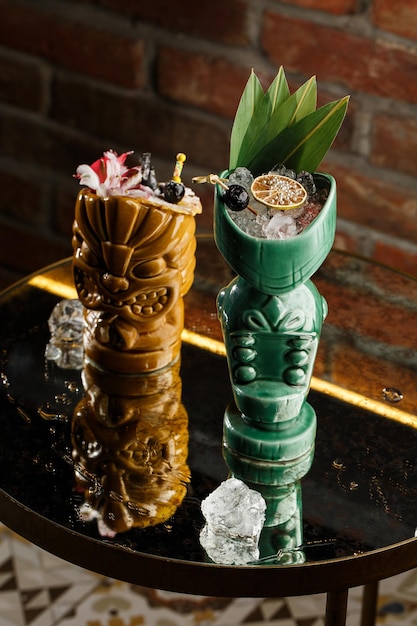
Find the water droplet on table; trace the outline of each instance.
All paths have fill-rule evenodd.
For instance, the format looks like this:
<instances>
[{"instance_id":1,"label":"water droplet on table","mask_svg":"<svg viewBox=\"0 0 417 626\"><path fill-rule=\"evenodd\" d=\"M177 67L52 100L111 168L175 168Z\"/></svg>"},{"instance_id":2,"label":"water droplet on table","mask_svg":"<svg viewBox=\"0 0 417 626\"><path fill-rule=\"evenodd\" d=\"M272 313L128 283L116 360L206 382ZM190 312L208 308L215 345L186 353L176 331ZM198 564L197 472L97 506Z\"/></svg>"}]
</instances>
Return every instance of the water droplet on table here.
<instances>
[{"instance_id":1,"label":"water droplet on table","mask_svg":"<svg viewBox=\"0 0 417 626\"><path fill-rule=\"evenodd\" d=\"M339 459L335 459L332 463L332 467L337 470L342 471L346 470L346 465L341 461Z\"/></svg>"},{"instance_id":2,"label":"water droplet on table","mask_svg":"<svg viewBox=\"0 0 417 626\"><path fill-rule=\"evenodd\" d=\"M393 404L400 402L403 398L403 396L402 392L398 389L394 387L385 387L382 391L382 398L386 401Z\"/></svg>"}]
</instances>

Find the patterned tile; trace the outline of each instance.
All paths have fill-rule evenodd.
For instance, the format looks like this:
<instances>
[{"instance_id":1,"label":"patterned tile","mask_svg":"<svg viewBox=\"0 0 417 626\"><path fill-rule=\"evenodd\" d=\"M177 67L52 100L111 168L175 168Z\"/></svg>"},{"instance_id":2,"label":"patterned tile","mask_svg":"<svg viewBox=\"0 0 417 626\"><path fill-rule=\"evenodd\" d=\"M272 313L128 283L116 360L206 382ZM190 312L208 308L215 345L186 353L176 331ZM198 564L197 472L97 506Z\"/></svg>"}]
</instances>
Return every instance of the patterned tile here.
<instances>
[{"instance_id":1,"label":"patterned tile","mask_svg":"<svg viewBox=\"0 0 417 626\"><path fill-rule=\"evenodd\" d=\"M417 571L413 570L393 578L381 582L379 591L377 625L380 626L417 626Z\"/></svg>"},{"instance_id":2,"label":"patterned tile","mask_svg":"<svg viewBox=\"0 0 417 626\"><path fill-rule=\"evenodd\" d=\"M33 546L28 542L0 526L0 616L2 625L25 626L52 626L76 604L95 589L98 583L98 577L90 572L69 564Z\"/></svg>"},{"instance_id":3,"label":"patterned tile","mask_svg":"<svg viewBox=\"0 0 417 626\"><path fill-rule=\"evenodd\" d=\"M100 576L61 560L34 546L0 525L0 626L266 626L324 626L324 619L326 598L324 594L295 598L216 598L167 592L132 585ZM377 626L417 626L417 570L380 582L378 606ZM351 589L349 596L347 626L357 626L360 622L362 587Z\"/></svg>"},{"instance_id":4,"label":"patterned tile","mask_svg":"<svg viewBox=\"0 0 417 626\"><path fill-rule=\"evenodd\" d=\"M115 581L106 580L96 588L94 592L79 605L71 616L61 621L59 626L133 626L137 624L161 626L231 626L235 624L240 624L245 617L259 601L258 599L228 599L170 593L126 584Z\"/></svg>"}]
</instances>

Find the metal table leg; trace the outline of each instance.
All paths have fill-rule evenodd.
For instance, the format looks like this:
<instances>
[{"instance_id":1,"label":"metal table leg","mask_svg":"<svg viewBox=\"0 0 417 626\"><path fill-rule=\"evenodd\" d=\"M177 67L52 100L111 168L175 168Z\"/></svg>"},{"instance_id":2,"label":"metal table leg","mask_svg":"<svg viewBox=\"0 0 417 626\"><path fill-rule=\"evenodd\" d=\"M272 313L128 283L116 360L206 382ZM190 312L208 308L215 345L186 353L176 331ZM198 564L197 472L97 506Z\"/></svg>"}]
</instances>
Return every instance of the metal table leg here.
<instances>
[{"instance_id":1,"label":"metal table leg","mask_svg":"<svg viewBox=\"0 0 417 626\"><path fill-rule=\"evenodd\" d=\"M376 582L370 583L364 586L363 594L362 609L361 621L360 626L374 626L376 619L376 614L378 598L378 591L379 583L377 580Z\"/></svg>"},{"instance_id":2,"label":"metal table leg","mask_svg":"<svg viewBox=\"0 0 417 626\"><path fill-rule=\"evenodd\" d=\"M348 589L327 593L326 612L325 626L345 626L347 610Z\"/></svg>"}]
</instances>

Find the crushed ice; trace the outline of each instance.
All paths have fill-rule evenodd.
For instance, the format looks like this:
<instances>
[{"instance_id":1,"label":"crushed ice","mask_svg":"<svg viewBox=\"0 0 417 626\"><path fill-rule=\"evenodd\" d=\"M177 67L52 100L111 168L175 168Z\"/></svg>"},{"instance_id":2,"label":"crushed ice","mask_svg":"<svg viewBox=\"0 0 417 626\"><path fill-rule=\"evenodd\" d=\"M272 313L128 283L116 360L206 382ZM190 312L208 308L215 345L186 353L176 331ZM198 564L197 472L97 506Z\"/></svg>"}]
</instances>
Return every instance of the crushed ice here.
<instances>
[{"instance_id":1,"label":"crushed ice","mask_svg":"<svg viewBox=\"0 0 417 626\"><path fill-rule=\"evenodd\" d=\"M255 199L252 194L251 189L254 178L250 170L244 167L238 167L230 175L228 180L229 184L238 184L244 187L250 197L249 207L239 212L227 209L229 215L239 228L254 237L272 239L286 239L291 238L302 232L315 218L319 213L326 199L327 192L323 190L317 190L312 175L307 172L301 172L297 175L293 170L289 170L282 165L278 165L272 169L270 173L280 174L298 180L305 188L308 194L308 199L301 207L281 211L270 208Z\"/></svg>"}]
</instances>

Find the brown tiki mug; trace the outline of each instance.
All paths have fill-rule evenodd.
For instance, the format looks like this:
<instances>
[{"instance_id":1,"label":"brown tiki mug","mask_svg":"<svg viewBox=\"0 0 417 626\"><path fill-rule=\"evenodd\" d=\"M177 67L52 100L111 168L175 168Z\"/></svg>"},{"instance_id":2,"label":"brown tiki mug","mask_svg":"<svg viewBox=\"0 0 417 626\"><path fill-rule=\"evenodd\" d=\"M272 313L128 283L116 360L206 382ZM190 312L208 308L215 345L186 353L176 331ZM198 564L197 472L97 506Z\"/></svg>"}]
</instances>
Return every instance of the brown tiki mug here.
<instances>
[{"instance_id":1,"label":"brown tiki mug","mask_svg":"<svg viewBox=\"0 0 417 626\"><path fill-rule=\"evenodd\" d=\"M101 368L118 373L145 373L155 371L175 361L179 356L184 319L183 308L183 297L191 287L195 263L195 214L201 212L201 203L195 195L186 196L178 205L158 202L151 198L116 196L102 198L84 188L79 194L76 202L73 232L73 267L75 283L79 298L86 310L84 340L85 356Z\"/></svg>"}]
</instances>

